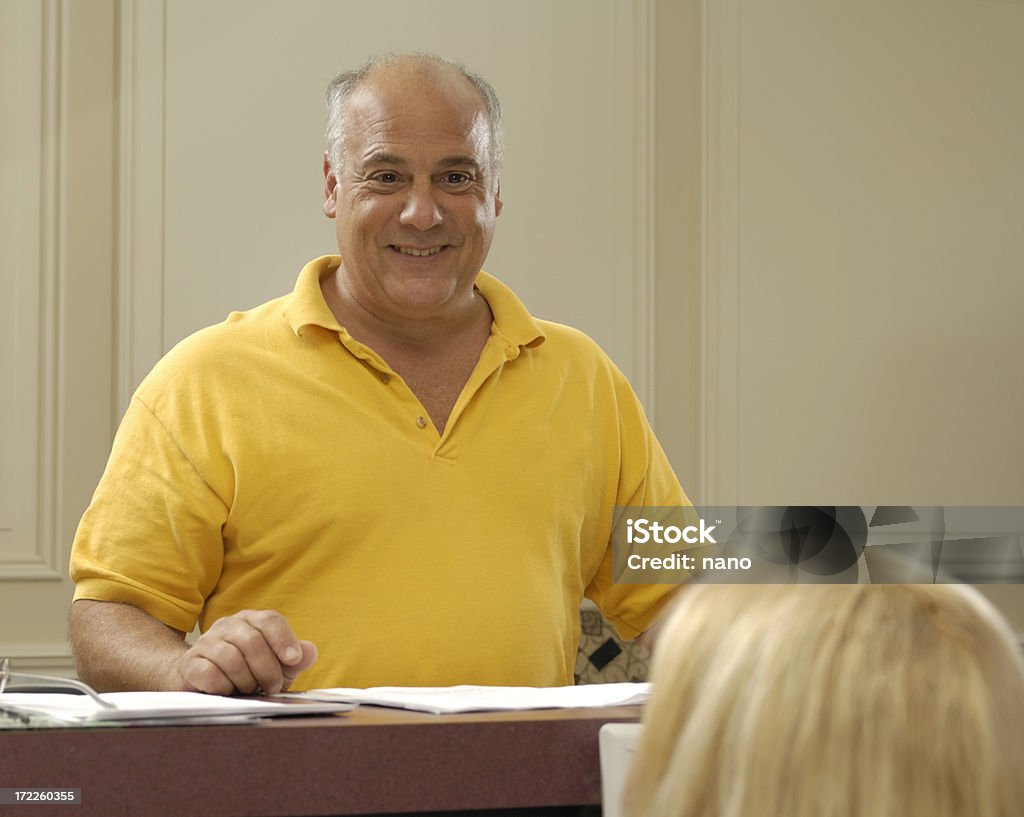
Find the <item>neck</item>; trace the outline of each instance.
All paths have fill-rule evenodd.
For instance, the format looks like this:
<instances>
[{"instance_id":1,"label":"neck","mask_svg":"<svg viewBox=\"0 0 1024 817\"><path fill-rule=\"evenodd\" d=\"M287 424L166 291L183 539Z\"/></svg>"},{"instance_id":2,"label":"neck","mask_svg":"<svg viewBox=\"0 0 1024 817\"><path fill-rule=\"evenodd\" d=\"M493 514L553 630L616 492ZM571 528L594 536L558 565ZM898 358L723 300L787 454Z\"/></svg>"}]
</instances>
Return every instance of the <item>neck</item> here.
<instances>
[{"instance_id":1,"label":"neck","mask_svg":"<svg viewBox=\"0 0 1024 817\"><path fill-rule=\"evenodd\" d=\"M457 300L435 314L408 317L384 312L365 306L346 283L343 275L337 269L319 283L328 306L341 326L354 338L376 349L390 348L426 353L460 343L467 337L489 334L492 317L489 306L481 294L474 288Z\"/></svg>"}]
</instances>

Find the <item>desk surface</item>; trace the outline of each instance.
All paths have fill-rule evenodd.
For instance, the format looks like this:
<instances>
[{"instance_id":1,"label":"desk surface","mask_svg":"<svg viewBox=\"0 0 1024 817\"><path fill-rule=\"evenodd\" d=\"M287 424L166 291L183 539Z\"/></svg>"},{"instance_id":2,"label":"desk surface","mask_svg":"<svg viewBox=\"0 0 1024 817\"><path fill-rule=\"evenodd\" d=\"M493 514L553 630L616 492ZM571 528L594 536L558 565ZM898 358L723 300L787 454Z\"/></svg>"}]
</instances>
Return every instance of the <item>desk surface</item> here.
<instances>
[{"instance_id":1,"label":"desk surface","mask_svg":"<svg viewBox=\"0 0 1024 817\"><path fill-rule=\"evenodd\" d=\"M129 815L328 815L589 805L600 803L598 732L603 723L639 720L640 707L433 715L362 706L351 713L331 717L293 718L240 726L150 727L0 732L0 787L82 788L81 806L54 805L49 813L73 817ZM46 806L32 806L31 814L42 815Z\"/></svg>"}]
</instances>

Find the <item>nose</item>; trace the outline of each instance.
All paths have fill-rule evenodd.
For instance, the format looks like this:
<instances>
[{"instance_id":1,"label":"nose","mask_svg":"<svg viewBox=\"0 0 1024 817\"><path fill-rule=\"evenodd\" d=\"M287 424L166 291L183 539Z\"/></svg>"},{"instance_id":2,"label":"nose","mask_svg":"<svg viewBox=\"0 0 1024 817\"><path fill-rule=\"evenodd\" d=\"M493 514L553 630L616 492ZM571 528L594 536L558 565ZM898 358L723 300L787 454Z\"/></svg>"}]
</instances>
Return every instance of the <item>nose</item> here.
<instances>
[{"instance_id":1,"label":"nose","mask_svg":"<svg viewBox=\"0 0 1024 817\"><path fill-rule=\"evenodd\" d=\"M400 222L405 226L409 226L421 231L427 231L443 222L443 214L435 198L435 191L430 179L415 179L408 189L400 216Z\"/></svg>"}]
</instances>

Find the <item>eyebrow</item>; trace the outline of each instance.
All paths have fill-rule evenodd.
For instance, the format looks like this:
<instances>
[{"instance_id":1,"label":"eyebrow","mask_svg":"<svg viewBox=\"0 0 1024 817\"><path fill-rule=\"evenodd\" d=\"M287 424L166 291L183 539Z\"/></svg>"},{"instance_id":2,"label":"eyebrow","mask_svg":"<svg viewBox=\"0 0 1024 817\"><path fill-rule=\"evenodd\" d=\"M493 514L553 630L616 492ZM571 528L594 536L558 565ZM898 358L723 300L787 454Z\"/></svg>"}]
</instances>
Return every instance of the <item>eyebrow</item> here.
<instances>
[{"instance_id":1,"label":"eyebrow","mask_svg":"<svg viewBox=\"0 0 1024 817\"><path fill-rule=\"evenodd\" d=\"M395 154L379 151L366 158L363 166L380 165L408 166L407 160ZM463 166L470 166L479 172L480 164L472 155L456 155L440 160L436 166L440 169Z\"/></svg>"},{"instance_id":2,"label":"eyebrow","mask_svg":"<svg viewBox=\"0 0 1024 817\"><path fill-rule=\"evenodd\" d=\"M443 168L447 168L461 166L470 166L475 169L479 169L479 164L475 158L467 155L468 156L454 156L443 159L438 163L438 167Z\"/></svg>"},{"instance_id":3,"label":"eyebrow","mask_svg":"<svg viewBox=\"0 0 1024 817\"><path fill-rule=\"evenodd\" d=\"M405 165L406 161L397 155L381 151L372 154L364 160L364 165L380 164L401 165Z\"/></svg>"}]
</instances>

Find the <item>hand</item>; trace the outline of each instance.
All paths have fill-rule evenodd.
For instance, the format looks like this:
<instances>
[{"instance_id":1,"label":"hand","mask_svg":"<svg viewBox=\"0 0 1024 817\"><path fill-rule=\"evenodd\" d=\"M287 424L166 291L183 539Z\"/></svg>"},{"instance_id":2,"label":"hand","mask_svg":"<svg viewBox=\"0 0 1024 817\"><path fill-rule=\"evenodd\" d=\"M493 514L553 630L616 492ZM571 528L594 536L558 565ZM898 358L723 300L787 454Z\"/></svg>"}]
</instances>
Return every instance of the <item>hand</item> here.
<instances>
[{"instance_id":1,"label":"hand","mask_svg":"<svg viewBox=\"0 0 1024 817\"><path fill-rule=\"evenodd\" d=\"M283 614L270 610L256 611L246 610L216 621L179 660L178 669L186 690L216 694L229 695L237 691L246 694L261 692L272 695L287 689L299 673L312 666L317 657L317 649L311 642L298 640Z\"/></svg>"}]
</instances>

